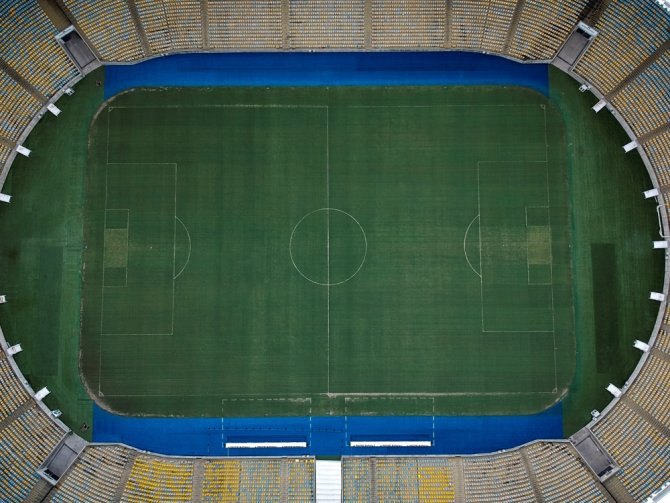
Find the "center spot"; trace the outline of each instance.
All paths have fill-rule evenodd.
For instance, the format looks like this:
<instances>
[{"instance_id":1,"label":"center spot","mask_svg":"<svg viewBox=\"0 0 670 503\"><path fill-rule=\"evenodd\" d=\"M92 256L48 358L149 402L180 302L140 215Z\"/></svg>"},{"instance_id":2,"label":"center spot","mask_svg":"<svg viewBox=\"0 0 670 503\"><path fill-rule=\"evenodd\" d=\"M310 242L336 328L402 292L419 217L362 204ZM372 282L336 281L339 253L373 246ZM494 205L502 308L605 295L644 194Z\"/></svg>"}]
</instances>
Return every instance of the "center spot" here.
<instances>
[{"instance_id":1,"label":"center spot","mask_svg":"<svg viewBox=\"0 0 670 503\"><path fill-rule=\"evenodd\" d=\"M291 234L289 248L292 264L299 274L309 281L318 285L331 286L342 284L356 276L363 266L367 253L367 238L361 225L354 217L345 211L334 208L321 208L304 215L294 227Z\"/></svg>"}]
</instances>

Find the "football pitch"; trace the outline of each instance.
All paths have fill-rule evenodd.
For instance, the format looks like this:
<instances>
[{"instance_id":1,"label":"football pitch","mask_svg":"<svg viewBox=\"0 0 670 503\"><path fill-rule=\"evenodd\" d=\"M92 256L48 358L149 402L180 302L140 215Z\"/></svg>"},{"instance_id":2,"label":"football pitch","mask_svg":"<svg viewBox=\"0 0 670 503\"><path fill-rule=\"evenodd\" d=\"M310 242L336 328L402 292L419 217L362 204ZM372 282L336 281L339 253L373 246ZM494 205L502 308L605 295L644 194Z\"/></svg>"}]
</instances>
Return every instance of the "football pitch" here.
<instances>
[{"instance_id":1,"label":"football pitch","mask_svg":"<svg viewBox=\"0 0 670 503\"><path fill-rule=\"evenodd\" d=\"M279 88L138 89L117 96L102 107L91 125L86 190L81 372L91 395L112 411L135 415L229 416L355 414L511 414L540 412L564 396L573 378L575 356L566 142L561 114L547 98L529 89L493 87Z\"/></svg>"}]
</instances>

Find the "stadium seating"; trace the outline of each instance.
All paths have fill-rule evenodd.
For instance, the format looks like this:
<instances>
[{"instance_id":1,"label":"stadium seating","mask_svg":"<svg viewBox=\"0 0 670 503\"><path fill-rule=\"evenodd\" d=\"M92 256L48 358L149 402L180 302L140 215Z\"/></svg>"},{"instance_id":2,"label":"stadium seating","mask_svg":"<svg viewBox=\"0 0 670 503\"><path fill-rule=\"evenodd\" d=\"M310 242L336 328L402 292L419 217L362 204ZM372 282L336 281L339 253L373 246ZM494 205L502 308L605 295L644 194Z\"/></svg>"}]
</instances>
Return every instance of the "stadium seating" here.
<instances>
[{"instance_id":1,"label":"stadium seating","mask_svg":"<svg viewBox=\"0 0 670 503\"><path fill-rule=\"evenodd\" d=\"M252 50L261 49L274 49L282 47L282 29L281 0L262 1L254 0L232 0L228 1L208 1L209 44L212 49L237 49L244 48Z\"/></svg>"},{"instance_id":2,"label":"stadium seating","mask_svg":"<svg viewBox=\"0 0 670 503\"><path fill-rule=\"evenodd\" d=\"M670 457L670 438L664 435L627 405L620 401L591 428L612 457L622 468L622 472L616 475L636 501L642 501L652 492L660 487L670 476L670 467L667 462Z\"/></svg>"},{"instance_id":3,"label":"stadium seating","mask_svg":"<svg viewBox=\"0 0 670 503\"><path fill-rule=\"evenodd\" d=\"M661 186L670 186L670 131L667 131L646 141L644 145L644 149L650 161L655 168L656 175Z\"/></svg>"},{"instance_id":4,"label":"stadium seating","mask_svg":"<svg viewBox=\"0 0 670 503\"><path fill-rule=\"evenodd\" d=\"M48 418L35 402L28 408L0 431L0 469L3 479L0 485L0 501L7 502L24 502L38 478L37 469L65 434L63 430Z\"/></svg>"},{"instance_id":5,"label":"stadium seating","mask_svg":"<svg viewBox=\"0 0 670 503\"><path fill-rule=\"evenodd\" d=\"M626 396L632 400L653 416L658 421L670 428L670 396L668 383L670 382L670 361L657 356L652 353L649 357L645 364L644 370L640 373L629 389Z\"/></svg>"},{"instance_id":6,"label":"stadium seating","mask_svg":"<svg viewBox=\"0 0 670 503\"><path fill-rule=\"evenodd\" d=\"M397 49L461 49L499 53L521 60L551 60L590 4L588 0L526 0L519 9L516 0L468 0L408 2L404 0L347 0L335 3L324 0L290 0L285 20L281 0L208 0L204 17L201 0L134 0L140 24L136 25L126 0L61 0L66 13L105 62L132 62L154 55L202 50L234 50L350 48ZM455 501L460 490L468 501L533 501L537 490L546 501L603 501L603 489L566 442L538 442L516 450L484 456L396 458L346 457L343 461L343 501L407 499L421 501ZM203 470L202 501L274 500L307 501L314 499L314 459L303 458L199 460L160 457L113 445L89 445L46 499L55 502L108 502L121 495L123 501L189 501L194 494L196 462ZM666 51L650 64L640 67L669 38L670 17L650 0L611 0L596 23L599 34L574 71L608 98L636 135L650 134L670 122L670 53ZM618 478L635 500L642 500L669 478L670 440L661 428L670 426L670 398L667 393L670 371L670 331L661 328L645 365L619 401L590 427L621 468ZM3 35L0 58L29 85L25 87L0 68L0 168L10 156L11 147L43 107L38 95L50 98L79 73L54 39L56 29L35 1L0 0L0 29ZM66 433L36 404L15 374L4 351L0 353L0 501L24 501L37 480L36 470ZM666 130L644 139L642 144L661 186L670 188L670 132ZM136 26L141 26L151 51L146 55ZM370 43L366 47L366 21ZM670 325L670 311L663 322Z\"/></svg>"},{"instance_id":7,"label":"stadium seating","mask_svg":"<svg viewBox=\"0 0 670 503\"><path fill-rule=\"evenodd\" d=\"M83 0L64 0L64 4L76 20L79 29L89 39L104 61L132 61L142 59L144 55L138 34L125 0L107 0L103 2L94 2Z\"/></svg>"},{"instance_id":8,"label":"stadium seating","mask_svg":"<svg viewBox=\"0 0 670 503\"><path fill-rule=\"evenodd\" d=\"M534 501L534 494L520 454L514 450L510 452L493 455L475 456L463 458L463 466L466 500L475 502Z\"/></svg>"},{"instance_id":9,"label":"stadium seating","mask_svg":"<svg viewBox=\"0 0 670 503\"><path fill-rule=\"evenodd\" d=\"M33 117L37 114L41 107L40 102L24 88L9 76L0 70L0 136L11 140L16 141Z\"/></svg>"},{"instance_id":10,"label":"stadium seating","mask_svg":"<svg viewBox=\"0 0 670 503\"><path fill-rule=\"evenodd\" d=\"M607 502L602 486L597 482L588 468L584 465L576 451L569 443L545 442L538 442L524 448L525 453L531 466L542 497L546 501L572 501Z\"/></svg>"},{"instance_id":11,"label":"stadium seating","mask_svg":"<svg viewBox=\"0 0 670 503\"><path fill-rule=\"evenodd\" d=\"M625 116L637 135L643 135L670 122L670 71L670 52L666 52L661 56L612 98L612 102L619 113Z\"/></svg>"},{"instance_id":12,"label":"stadium seating","mask_svg":"<svg viewBox=\"0 0 670 503\"><path fill-rule=\"evenodd\" d=\"M638 65L655 52L660 45L667 40L670 29L670 16L651 1L644 0L612 0L595 26L599 33L592 45L576 66L575 71L594 85L604 94L608 94L628 75L636 69Z\"/></svg>"},{"instance_id":13,"label":"stadium seating","mask_svg":"<svg viewBox=\"0 0 670 503\"><path fill-rule=\"evenodd\" d=\"M138 455L135 460L121 499L122 502L137 503L173 501L174 502L188 502L192 500L193 472L193 462L189 460L172 458L166 458L147 455Z\"/></svg>"},{"instance_id":14,"label":"stadium seating","mask_svg":"<svg viewBox=\"0 0 670 503\"><path fill-rule=\"evenodd\" d=\"M525 2L518 23L516 30L512 38L509 49L509 55L521 60L548 60L552 58L580 19L580 15L589 2L585 0L530 0Z\"/></svg>"},{"instance_id":15,"label":"stadium seating","mask_svg":"<svg viewBox=\"0 0 670 503\"><path fill-rule=\"evenodd\" d=\"M446 2L439 0L427 0L419 2L409 2L402 0L372 0L371 21L371 44L373 48L439 48L444 46L446 11Z\"/></svg>"},{"instance_id":16,"label":"stadium seating","mask_svg":"<svg viewBox=\"0 0 670 503\"><path fill-rule=\"evenodd\" d=\"M71 469L50 494L47 501L57 503L77 502L106 503L113 500L119 489L123 472L129 462L131 450L124 447L109 445L103 446L88 446L79 457Z\"/></svg>"},{"instance_id":17,"label":"stadium seating","mask_svg":"<svg viewBox=\"0 0 670 503\"><path fill-rule=\"evenodd\" d=\"M0 421L8 417L20 406L27 402L30 398L14 374L7 358L4 353L0 350Z\"/></svg>"},{"instance_id":18,"label":"stadium seating","mask_svg":"<svg viewBox=\"0 0 670 503\"><path fill-rule=\"evenodd\" d=\"M3 42L0 46L0 58L17 72L41 93L46 96L50 96L78 74L77 69L57 43L55 37L57 31L53 25L37 4L33 1L17 2L10 0L1 0L0 5L0 31L3 35Z\"/></svg>"},{"instance_id":19,"label":"stadium seating","mask_svg":"<svg viewBox=\"0 0 670 503\"><path fill-rule=\"evenodd\" d=\"M289 31L289 43L291 48L362 48L364 44L364 0L348 0L335 3L325 0L294 0L289 3L290 20Z\"/></svg>"},{"instance_id":20,"label":"stadium seating","mask_svg":"<svg viewBox=\"0 0 670 503\"><path fill-rule=\"evenodd\" d=\"M504 52L504 48L517 2L513 0L493 0L478 2L473 2L465 0L457 0L452 3L451 24L449 28L450 47L455 48L500 53Z\"/></svg>"}]
</instances>

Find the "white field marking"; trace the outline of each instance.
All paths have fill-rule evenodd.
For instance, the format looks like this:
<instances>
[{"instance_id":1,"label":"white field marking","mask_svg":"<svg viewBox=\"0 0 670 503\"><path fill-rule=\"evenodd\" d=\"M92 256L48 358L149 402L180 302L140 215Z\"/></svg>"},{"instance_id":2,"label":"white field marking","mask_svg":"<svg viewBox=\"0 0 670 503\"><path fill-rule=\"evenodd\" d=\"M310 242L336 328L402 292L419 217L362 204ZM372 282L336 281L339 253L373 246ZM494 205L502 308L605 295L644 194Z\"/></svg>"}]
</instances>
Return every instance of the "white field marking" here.
<instances>
[{"instance_id":1,"label":"white field marking","mask_svg":"<svg viewBox=\"0 0 670 503\"><path fill-rule=\"evenodd\" d=\"M511 391L489 392L447 392L425 393L413 393L409 392L389 393L327 393L323 392L317 393L311 393L253 394L243 395L250 397L255 396L268 398L277 397L296 397L304 400L310 397L321 396L330 398L347 397L402 397L406 396L408 399L428 397L433 397L437 398L442 397L473 396L515 396L538 395L550 395L559 393L554 388L550 391ZM221 393L171 394L160 394L104 394L108 397L221 397Z\"/></svg>"},{"instance_id":2,"label":"white field marking","mask_svg":"<svg viewBox=\"0 0 670 503\"><path fill-rule=\"evenodd\" d=\"M480 284L481 324L482 333L553 333L555 342L555 325L554 320L555 316L553 298L553 276L551 285L552 301L551 305L552 311L552 330L489 330L485 329L484 316L483 287L483 282L482 256L482 248L481 231L482 227L481 216L480 179L480 165L487 163L517 163L530 164L541 163L548 167L547 161L477 161L478 199L478 209L480 217L479 227L480 241L480 267L481 271L480 280ZM556 346L554 342L554 360L556 360ZM547 192L548 190L548 177L547 179Z\"/></svg>"},{"instance_id":3,"label":"white field marking","mask_svg":"<svg viewBox=\"0 0 670 503\"><path fill-rule=\"evenodd\" d=\"M468 264L475 274L481 278L481 274L473 267L468 257L466 249L466 242L469 231L475 220L479 219L479 214L475 216L466 229L463 241L463 248L465 257ZM481 242L479 243L480 251L480 257L481 255Z\"/></svg>"},{"instance_id":4,"label":"white field marking","mask_svg":"<svg viewBox=\"0 0 670 503\"><path fill-rule=\"evenodd\" d=\"M195 104L191 105L134 105L109 107L109 109L171 109L200 108L260 108L313 109L327 109L329 105L313 105L291 104L206 104L198 105Z\"/></svg>"},{"instance_id":5,"label":"white field marking","mask_svg":"<svg viewBox=\"0 0 670 503\"><path fill-rule=\"evenodd\" d=\"M379 401L383 400L385 401L396 400L409 401L430 400L430 406L433 416L435 412L435 395L415 395L401 396L396 394L389 396L384 394L378 395L363 395L365 396L358 395L344 394L344 416L348 414L347 404L351 403L373 401Z\"/></svg>"},{"instance_id":6,"label":"white field marking","mask_svg":"<svg viewBox=\"0 0 670 503\"><path fill-rule=\"evenodd\" d=\"M557 349L555 327L554 293L553 284L553 251L550 247L550 280L552 284L551 292L552 314L553 339L554 351L554 370L555 384L554 389L558 390L557 375ZM543 104L540 106L543 111L544 117L545 154L545 158L547 169L546 174L547 176L546 181L547 203L549 207L551 205L549 185L548 179L549 177L548 165L549 159L548 151L549 147L548 139L547 124L546 108ZM548 220L550 229L551 231L551 214L549 210L548 215Z\"/></svg>"},{"instance_id":7,"label":"white field marking","mask_svg":"<svg viewBox=\"0 0 670 503\"><path fill-rule=\"evenodd\" d=\"M349 105L344 108L487 108L510 107L520 108L527 107L537 107L537 104L497 104L483 105L461 104L428 104L424 105Z\"/></svg>"},{"instance_id":8,"label":"white field marking","mask_svg":"<svg viewBox=\"0 0 670 503\"><path fill-rule=\"evenodd\" d=\"M330 392L330 285L330 211L326 211L327 223L327 287L326 285L327 291L327 392ZM329 108L326 106L326 207L330 208L330 193L329 170ZM366 245L366 254L367 252L367 243Z\"/></svg>"},{"instance_id":9,"label":"white field marking","mask_svg":"<svg viewBox=\"0 0 670 503\"><path fill-rule=\"evenodd\" d=\"M104 320L104 294L105 290L104 281L104 265L103 267L101 293L101 308L100 325L99 350L98 381L98 396L116 397L117 396L135 396L133 395L123 395L103 394L101 390L102 358L102 340L103 336L170 336L174 335L175 278L172 279L172 300L171 329L170 333L124 333L104 332L103 322ZM109 113L108 116L107 149L107 160L105 168L105 217L104 228L106 228L106 215L108 199L108 167L115 165L165 165L174 166L174 187L175 219L177 218L176 213L177 191L177 172L178 168L177 163L161 162L146 162L138 163L126 162L122 163L118 162L109 162ZM174 277L176 254L176 219L173 230L173 275ZM127 272L128 266L126 266L126 285L127 283ZM104 263L104 245L103 247L103 265ZM149 397L155 395L143 395Z\"/></svg>"},{"instance_id":10,"label":"white field marking","mask_svg":"<svg viewBox=\"0 0 670 503\"><path fill-rule=\"evenodd\" d=\"M179 217L175 217L177 220L182 226L186 232L188 239L188 243L189 245L188 250L188 254L187 259L184 265L181 269L176 275L173 279L177 279L184 271L188 265L190 259L192 247L192 243L189 231L183 222Z\"/></svg>"},{"instance_id":11,"label":"white field marking","mask_svg":"<svg viewBox=\"0 0 670 503\"><path fill-rule=\"evenodd\" d=\"M297 272L304 278L314 284L321 286L336 286L347 282L354 278L361 270L366 260L368 247L368 243L366 234L361 224L357 219L347 212L337 208L319 208L308 213L301 218L293 228L289 241L289 252L292 263ZM303 273L295 262L292 253L292 242L294 234L298 227L306 218L315 213L322 211L335 211L343 214L351 218L358 226L364 238L365 246L364 257L354 273L344 280L334 283L319 282L312 279Z\"/></svg>"}]
</instances>

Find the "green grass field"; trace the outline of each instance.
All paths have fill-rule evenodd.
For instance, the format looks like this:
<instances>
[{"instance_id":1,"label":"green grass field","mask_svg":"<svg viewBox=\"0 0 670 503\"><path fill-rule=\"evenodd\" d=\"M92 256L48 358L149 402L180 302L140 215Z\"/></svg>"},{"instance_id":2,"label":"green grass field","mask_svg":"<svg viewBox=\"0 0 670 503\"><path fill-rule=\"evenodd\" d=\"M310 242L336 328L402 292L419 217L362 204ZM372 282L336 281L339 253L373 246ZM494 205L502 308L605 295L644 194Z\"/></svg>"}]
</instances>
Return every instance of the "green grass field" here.
<instances>
[{"instance_id":1,"label":"green grass field","mask_svg":"<svg viewBox=\"0 0 670 503\"><path fill-rule=\"evenodd\" d=\"M528 413L542 410L565 394L573 376L575 352L570 265L565 135L559 112L547 98L527 89L477 88L341 89L136 89L105 104L92 126L86 209L82 372L91 392L112 410L133 414L232 415L382 413Z\"/></svg>"},{"instance_id":2,"label":"green grass field","mask_svg":"<svg viewBox=\"0 0 670 503\"><path fill-rule=\"evenodd\" d=\"M110 146L126 137L127 145L112 152L111 162L177 163L177 222L149 211L169 212L175 183L170 171L154 164L133 171L135 187L116 187L119 198L141 191L142 176L162 176L161 193L145 191L136 199L136 212L110 212L100 193L108 168L105 150L107 107L92 121L103 100L104 71L98 70L76 86L76 94L58 101L64 112L57 118L47 113L25 142L33 155L15 160L3 191L14 195L11 205L0 205L0 282L11 301L0 309L0 325L9 343L20 342L25 350L15 358L32 387L51 389L46 405L63 410L62 419L83 437L90 438L91 398L82 384L82 370L95 398L122 410L150 411L167 415L273 414L322 413L432 413L432 407L445 414L537 411L552 400L541 395L494 395L502 386L522 388L528 384L504 374L541 376L541 384L551 384L550 371L532 363L543 336L501 335L481 332L481 323L505 323L492 308L481 315L481 294L495 290L493 265L507 258L510 273L524 269L516 198L505 209L492 206L508 197L497 193L478 204L476 196L494 189L494 175L513 185L513 179L495 168L524 170L517 194L539 197L532 178L548 172L552 206L562 199L568 209L550 212L552 253L558 248L563 216L569 220L571 278L556 268L569 259L552 255L552 290L566 296L572 282L576 350L558 365L568 390L562 405L566 436L587 423L591 409L601 409L612 397L603 389L609 381L622 386L640 356L631 340L650 334L659 306L647 300L649 291L661 288L664 256L649 249L657 233L655 206L640 195L651 184L637 152L622 153L627 136L608 112L592 113L593 95L578 92L574 80L550 67L550 103L528 91L501 88L333 89L232 89L142 92L123 96L109 104L164 106L167 98L180 105L253 103L328 106L328 136L319 108L302 113L303 124L287 110L210 110L208 117L165 113L163 122L138 114L116 118ZM121 282L120 270L137 286L143 274L151 275L149 285L170 284L189 255L187 228L191 236L191 259L176 281L175 324L192 322L180 337L135 338L130 346L108 339L126 359L99 368L102 312L88 309L101 301L103 264L109 281ZM291 234L301 217L327 206L349 212L361 224L369 244L364 264L355 278L330 288L310 284L291 265ZM320 283L331 265L332 282L349 272L359 257L358 226L331 210L330 254L323 242L326 212L317 211L295 230L297 262ZM541 200L532 202L526 241L526 275L538 282L546 275L547 222ZM167 321L148 312L166 300L160 295L150 300L146 294L127 316L109 310L109 323L136 329L142 322L155 328ZM109 383L142 394L188 390L180 397L164 398L96 396L99 375ZM479 111L496 104L529 105L527 122ZM544 160L538 106L546 104L550 161L544 171L529 161ZM486 214L493 215L519 246L517 252L493 246L494 223ZM429 110L411 109L401 117L389 109L354 110L354 105L429 104ZM242 392L283 387L278 401L236 396L238 383ZM396 391L418 385L412 396L354 395L357 389ZM519 320L546 320L540 295L531 297L538 303ZM329 203L325 198L324 142L329 138ZM153 271L139 269L151 253L167 255ZM280 379L294 363L303 387ZM314 310L297 312L300 293L312 299ZM536 289L518 274L504 285ZM327 292L331 294L331 344L327 343ZM151 219L153 228L133 239L136 225ZM161 352L164 361L138 358L139 352ZM446 393L466 388L466 394L427 397L426 390ZM322 395L329 373L333 392L352 395ZM506 295L516 314L522 295ZM266 288L273 278L288 279L281 288ZM233 324L243 325L249 338L230 331ZM309 178L288 180L284 174L309 174ZM287 387L310 394L286 396ZM303 329L313 323L310 346ZM115 384L113 372L131 377ZM398 282L413 295L388 286ZM219 244L218 256L205 253ZM206 279L194 288L195 275ZM223 220L224 209L236 219Z\"/></svg>"}]
</instances>

